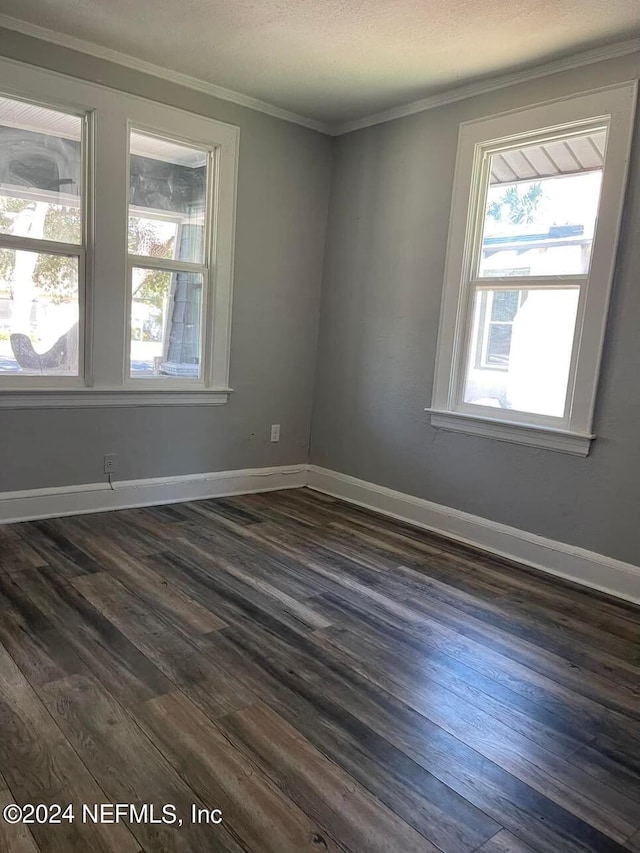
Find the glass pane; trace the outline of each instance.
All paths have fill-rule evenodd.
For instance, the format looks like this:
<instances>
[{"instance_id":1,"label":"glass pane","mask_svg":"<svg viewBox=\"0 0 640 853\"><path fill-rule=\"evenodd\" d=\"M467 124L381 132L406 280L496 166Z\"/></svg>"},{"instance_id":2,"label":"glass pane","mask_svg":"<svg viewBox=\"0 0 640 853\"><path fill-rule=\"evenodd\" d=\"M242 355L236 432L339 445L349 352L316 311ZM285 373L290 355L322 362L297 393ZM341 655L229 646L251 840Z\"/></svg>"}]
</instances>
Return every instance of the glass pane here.
<instances>
[{"instance_id":1,"label":"glass pane","mask_svg":"<svg viewBox=\"0 0 640 853\"><path fill-rule=\"evenodd\" d=\"M0 374L78 375L78 330L79 308L78 285L78 258L19 250L0 249Z\"/></svg>"},{"instance_id":2,"label":"glass pane","mask_svg":"<svg viewBox=\"0 0 640 853\"><path fill-rule=\"evenodd\" d=\"M520 296L520 291L498 291L493 294L492 302L491 319L494 321L513 321L519 306Z\"/></svg>"},{"instance_id":3,"label":"glass pane","mask_svg":"<svg viewBox=\"0 0 640 853\"><path fill-rule=\"evenodd\" d=\"M580 288L556 288L513 291L476 291L470 347L464 387L464 403L521 411L561 418L564 413ZM494 305L504 293L516 295L518 306L511 321L495 322L491 320Z\"/></svg>"},{"instance_id":4,"label":"glass pane","mask_svg":"<svg viewBox=\"0 0 640 853\"><path fill-rule=\"evenodd\" d=\"M0 233L53 241L80 244L82 240L81 207L82 173L81 141L82 137L82 118L26 103L0 97Z\"/></svg>"},{"instance_id":5,"label":"glass pane","mask_svg":"<svg viewBox=\"0 0 640 853\"><path fill-rule=\"evenodd\" d=\"M130 188L128 234L129 253L143 256L183 260L202 263L204 259L204 242L207 169L208 152L138 132L132 132L130 138Z\"/></svg>"},{"instance_id":6,"label":"glass pane","mask_svg":"<svg viewBox=\"0 0 640 853\"><path fill-rule=\"evenodd\" d=\"M185 379L200 379L201 351L201 329L203 278L201 273L163 271L135 267L133 271L132 288L130 369L130 377L171 377Z\"/></svg>"},{"instance_id":7,"label":"glass pane","mask_svg":"<svg viewBox=\"0 0 640 853\"><path fill-rule=\"evenodd\" d=\"M479 269L479 277L532 276L586 274L589 268L591 249L598 210L606 136L606 131L600 130L561 140L553 140L491 155L489 184L483 230L483 238Z\"/></svg>"},{"instance_id":8,"label":"glass pane","mask_svg":"<svg viewBox=\"0 0 640 853\"><path fill-rule=\"evenodd\" d=\"M489 325L486 356L486 363L489 365L502 366L508 366L511 345L512 327L511 323Z\"/></svg>"}]
</instances>

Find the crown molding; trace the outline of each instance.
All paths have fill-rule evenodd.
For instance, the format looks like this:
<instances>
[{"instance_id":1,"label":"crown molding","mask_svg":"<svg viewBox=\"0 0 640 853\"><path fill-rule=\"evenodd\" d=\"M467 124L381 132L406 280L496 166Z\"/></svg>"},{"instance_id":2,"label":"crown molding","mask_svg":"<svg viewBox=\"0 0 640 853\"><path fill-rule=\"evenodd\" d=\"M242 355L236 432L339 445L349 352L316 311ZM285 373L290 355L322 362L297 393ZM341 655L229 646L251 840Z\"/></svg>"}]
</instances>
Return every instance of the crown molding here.
<instances>
[{"instance_id":1,"label":"crown molding","mask_svg":"<svg viewBox=\"0 0 640 853\"><path fill-rule=\"evenodd\" d=\"M582 52L527 69L506 74L444 91L413 102L393 107L381 112L335 125L331 128L331 135L338 136L368 127L408 116L472 97L492 92L506 87L633 53L640 55L640 38L625 41Z\"/></svg>"},{"instance_id":2,"label":"crown molding","mask_svg":"<svg viewBox=\"0 0 640 853\"><path fill-rule=\"evenodd\" d=\"M0 28L4 28L141 72L246 108L335 137L357 130L383 123L521 83L633 53L640 55L640 37L585 51L524 70L512 72L447 90L410 103L402 104L368 116L339 123L331 123L298 114L269 103L186 74L171 70L83 39L58 32L0 13Z\"/></svg>"},{"instance_id":3,"label":"crown molding","mask_svg":"<svg viewBox=\"0 0 640 853\"><path fill-rule=\"evenodd\" d=\"M322 121L298 114L249 96L183 73L171 70L83 39L57 32L4 14L0 14L0 27L54 44L141 72L249 109L332 136L332 125Z\"/></svg>"}]
</instances>

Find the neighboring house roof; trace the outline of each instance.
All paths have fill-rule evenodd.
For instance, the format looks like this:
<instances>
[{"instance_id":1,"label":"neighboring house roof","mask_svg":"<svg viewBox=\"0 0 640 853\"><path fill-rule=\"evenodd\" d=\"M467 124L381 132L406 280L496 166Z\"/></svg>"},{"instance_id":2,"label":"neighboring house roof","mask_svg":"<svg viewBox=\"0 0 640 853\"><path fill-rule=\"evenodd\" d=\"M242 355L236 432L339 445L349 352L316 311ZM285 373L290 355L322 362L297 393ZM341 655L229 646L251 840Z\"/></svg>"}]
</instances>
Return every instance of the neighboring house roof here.
<instances>
[{"instance_id":1,"label":"neighboring house roof","mask_svg":"<svg viewBox=\"0 0 640 853\"><path fill-rule=\"evenodd\" d=\"M584 235L584 225L563 225L561 226L551 226L547 232L541 233L522 233L515 235L499 235L483 238L483 254L488 257L498 252L508 250L527 250L535 248L548 248L562 246L587 245L591 243L592 238Z\"/></svg>"}]
</instances>

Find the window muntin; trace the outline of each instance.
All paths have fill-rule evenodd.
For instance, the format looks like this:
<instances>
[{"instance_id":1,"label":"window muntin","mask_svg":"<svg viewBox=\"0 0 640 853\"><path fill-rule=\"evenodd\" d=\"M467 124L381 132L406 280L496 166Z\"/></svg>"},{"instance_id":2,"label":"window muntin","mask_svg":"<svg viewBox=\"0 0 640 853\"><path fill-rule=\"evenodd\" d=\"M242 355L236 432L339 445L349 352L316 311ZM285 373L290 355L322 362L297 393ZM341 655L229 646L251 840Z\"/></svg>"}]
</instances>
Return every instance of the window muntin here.
<instances>
[{"instance_id":1,"label":"window muntin","mask_svg":"<svg viewBox=\"0 0 640 853\"><path fill-rule=\"evenodd\" d=\"M130 134L128 239L131 282L131 310L129 360L130 379L202 380L203 348L203 326L209 266L210 186L212 152L158 135L132 130ZM144 265L144 258L155 259L152 267Z\"/></svg>"},{"instance_id":2,"label":"window muntin","mask_svg":"<svg viewBox=\"0 0 640 853\"><path fill-rule=\"evenodd\" d=\"M12 377L76 377L80 376L81 307L85 257L84 189L84 117L0 96L0 373L10 381Z\"/></svg>"},{"instance_id":3,"label":"window muntin","mask_svg":"<svg viewBox=\"0 0 640 853\"><path fill-rule=\"evenodd\" d=\"M239 129L233 125L71 77L53 74L28 65L0 59L4 90L0 96L0 128L7 126L78 142L78 131L69 132L69 123L80 126L80 190L69 184L36 186L38 203L47 203L44 235L41 240L0 231L0 248L29 253L74 260L78 284L77 371L53 371L49 365L36 376L30 368L19 369L10 342L12 281L0 281L0 409L60 406L222 405L228 400ZM131 130L207 154L206 220L203 259L196 261L129 255L127 246L129 189L128 156ZM160 262L165 270L201 272L203 279L198 377L161 375L167 381L131 379L129 371L132 266L155 268ZM46 319L39 299L31 314L40 340L31 341L38 356L49 352L54 329L40 328ZM14 199L17 181L4 184L0 174L0 199ZM54 214L76 217L75 234L70 231L74 223L65 222L65 234L60 234ZM47 320L57 323L67 309L57 301ZM71 327L60 329L55 341L62 339L54 355L75 332ZM33 195L23 183L19 187L24 207L32 203ZM157 209L141 208L136 215L158 221ZM160 211L175 229L176 209ZM67 296L74 291L70 281L61 282ZM25 126L25 105L30 109L31 124ZM33 126L36 113L47 118ZM14 103L20 108L20 123L16 118ZM2 161L2 135L0 129L0 165Z\"/></svg>"}]
</instances>

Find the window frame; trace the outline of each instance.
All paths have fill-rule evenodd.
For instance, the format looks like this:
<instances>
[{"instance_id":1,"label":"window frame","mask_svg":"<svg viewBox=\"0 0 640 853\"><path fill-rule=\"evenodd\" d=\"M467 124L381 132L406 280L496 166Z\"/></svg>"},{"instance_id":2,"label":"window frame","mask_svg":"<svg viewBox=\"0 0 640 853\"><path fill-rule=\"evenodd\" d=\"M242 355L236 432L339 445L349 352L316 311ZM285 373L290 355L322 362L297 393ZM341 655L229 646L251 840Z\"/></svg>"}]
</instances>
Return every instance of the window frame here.
<instances>
[{"instance_id":1,"label":"window frame","mask_svg":"<svg viewBox=\"0 0 640 853\"><path fill-rule=\"evenodd\" d=\"M77 390L84 386L90 349L88 338L87 308L88 298L87 270L90 264L93 239L92 226L92 159L94 132L93 112L80 106L47 102L35 97L26 97L2 90L0 96L55 112L77 117L81 123L81 172L80 211L81 225L80 242L76 244L0 233L0 249L9 249L56 255L77 259L78 267L78 372L77 376L29 374L8 374L0 377L0 390L31 391L34 387L49 391L58 389ZM40 193L31 191L35 201Z\"/></svg>"},{"instance_id":2,"label":"window frame","mask_svg":"<svg viewBox=\"0 0 640 853\"><path fill-rule=\"evenodd\" d=\"M592 425L598 378L626 184L636 98L637 82L633 81L462 124L460 128L452 202L432 401L428 411L435 427L587 456L593 438ZM489 180L488 167L491 154L552 137L588 131L605 125L608 131L599 207L588 273L580 275L481 277L477 274L482 248L482 232ZM509 290L579 286L580 291L565 409L561 418L464 403L464 377L472 339L474 294L480 290Z\"/></svg>"},{"instance_id":3,"label":"window frame","mask_svg":"<svg viewBox=\"0 0 640 853\"><path fill-rule=\"evenodd\" d=\"M215 119L9 59L0 58L0 92L3 96L84 117L83 144L84 259L79 268L80 317L79 322L79 377L2 375L0 379L0 408L44 408L59 407L167 405L220 405L226 403L229 395L229 370L239 138L239 128ZM201 379L154 378L147 380L129 377L130 297L130 268L127 238L129 187L129 136L131 128L213 152L209 171L210 209L208 306L202 310L206 329L202 339ZM76 255L81 247L42 243L43 250ZM139 258L143 267L154 259Z\"/></svg>"},{"instance_id":4,"label":"window frame","mask_svg":"<svg viewBox=\"0 0 640 853\"><path fill-rule=\"evenodd\" d=\"M208 313L215 310L212 291L215 280L215 269L213 259L215 196L218 158L219 154L217 146L212 146L210 141L189 139L177 135L160 132L156 129L128 121L127 161L127 185L129 194L131 167L131 134L136 132L157 137L205 152L207 156L205 195L205 215L202 262L174 259L162 259L130 253L128 249L128 229L127 234L127 298L128 310L125 334L125 354L124 385L133 389L146 388L157 390L205 389L212 384L214 354L209 348L214 336L215 317L207 322ZM131 311L133 299L133 268L160 270L173 273L189 271L201 274L203 278L202 289L200 341L201 362L199 378L182 379L168 376L135 377L131 375L130 365L131 345ZM128 201L126 214L127 224L132 207ZM178 219L174 216L166 216L167 221Z\"/></svg>"}]
</instances>

